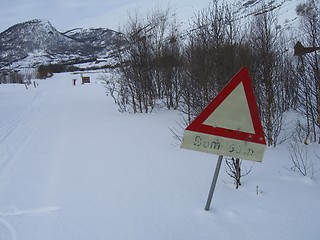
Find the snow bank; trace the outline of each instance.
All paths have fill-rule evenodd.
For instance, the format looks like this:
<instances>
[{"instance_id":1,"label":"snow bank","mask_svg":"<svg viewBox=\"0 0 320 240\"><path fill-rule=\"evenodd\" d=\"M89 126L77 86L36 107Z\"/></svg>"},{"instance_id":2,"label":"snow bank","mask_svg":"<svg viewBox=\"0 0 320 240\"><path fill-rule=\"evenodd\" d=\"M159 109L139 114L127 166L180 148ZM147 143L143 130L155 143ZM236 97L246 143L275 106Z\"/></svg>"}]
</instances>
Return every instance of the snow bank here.
<instances>
[{"instance_id":1,"label":"snow bank","mask_svg":"<svg viewBox=\"0 0 320 240\"><path fill-rule=\"evenodd\" d=\"M242 186L236 191L231 178L226 175L222 166L210 211L206 213L204 209L218 156L179 149L169 129L175 126L178 116L176 111L158 110L151 114L120 114L111 97L106 97L105 90L98 80L99 74L89 74L92 83L83 85L79 84L80 75L56 74L52 79L39 81L39 87L26 90L23 85L0 85L0 224L0 239L46 240L69 239L108 239L112 240L139 239L184 239L214 239L265 240L273 239L310 240L319 239L320 198L319 175L312 179L300 176L287 171L283 166L290 167L287 145L283 144L276 148L268 148L263 163L254 163L252 172L243 179ZM253 162L245 162L243 167L249 168ZM74 78L78 79L76 87L71 85Z\"/></svg>"}]
</instances>

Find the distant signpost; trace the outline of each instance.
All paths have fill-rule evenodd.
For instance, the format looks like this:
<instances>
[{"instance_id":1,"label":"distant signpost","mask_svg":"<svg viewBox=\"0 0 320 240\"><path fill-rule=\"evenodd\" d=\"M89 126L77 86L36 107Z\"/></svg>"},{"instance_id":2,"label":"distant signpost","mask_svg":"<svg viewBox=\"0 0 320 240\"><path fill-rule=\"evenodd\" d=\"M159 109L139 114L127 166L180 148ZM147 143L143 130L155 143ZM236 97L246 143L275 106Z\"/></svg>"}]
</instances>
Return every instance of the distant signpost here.
<instances>
[{"instance_id":1,"label":"distant signpost","mask_svg":"<svg viewBox=\"0 0 320 240\"><path fill-rule=\"evenodd\" d=\"M209 210L211 201L221 164L223 156L226 156L243 159L261 162L262 161L266 145L258 109L247 67L243 67L208 105L194 120L185 130L181 146L183 148L203 152L211 153L219 155L219 157L214 176L208 198L205 210Z\"/></svg>"},{"instance_id":2,"label":"distant signpost","mask_svg":"<svg viewBox=\"0 0 320 240\"><path fill-rule=\"evenodd\" d=\"M90 83L90 77L88 77L82 76L82 84L86 83Z\"/></svg>"}]
</instances>

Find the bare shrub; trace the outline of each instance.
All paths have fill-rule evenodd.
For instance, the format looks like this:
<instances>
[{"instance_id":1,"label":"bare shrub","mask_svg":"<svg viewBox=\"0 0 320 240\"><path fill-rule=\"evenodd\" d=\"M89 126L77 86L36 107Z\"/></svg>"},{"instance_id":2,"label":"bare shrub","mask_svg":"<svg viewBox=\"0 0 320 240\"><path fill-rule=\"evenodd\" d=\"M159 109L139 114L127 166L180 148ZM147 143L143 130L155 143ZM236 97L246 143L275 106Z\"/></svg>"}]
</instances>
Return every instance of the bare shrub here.
<instances>
[{"instance_id":1,"label":"bare shrub","mask_svg":"<svg viewBox=\"0 0 320 240\"><path fill-rule=\"evenodd\" d=\"M289 148L289 153L291 161L293 165L289 168L287 168L288 170L299 173L303 176L307 176L311 178L313 178L315 173L319 172L320 170L320 169L317 169L314 160L317 157L319 160L319 157L315 152L311 154L307 146L301 143L295 142L291 142Z\"/></svg>"},{"instance_id":2,"label":"bare shrub","mask_svg":"<svg viewBox=\"0 0 320 240\"><path fill-rule=\"evenodd\" d=\"M234 179L234 183L237 190L241 184L241 177L248 175L251 171L252 169L252 165L249 170L245 169L242 171L241 167L242 161L241 159L232 157L230 158L226 158L225 167L226 165L226 172L230 177Z\"/></svg>"}]
</instances>

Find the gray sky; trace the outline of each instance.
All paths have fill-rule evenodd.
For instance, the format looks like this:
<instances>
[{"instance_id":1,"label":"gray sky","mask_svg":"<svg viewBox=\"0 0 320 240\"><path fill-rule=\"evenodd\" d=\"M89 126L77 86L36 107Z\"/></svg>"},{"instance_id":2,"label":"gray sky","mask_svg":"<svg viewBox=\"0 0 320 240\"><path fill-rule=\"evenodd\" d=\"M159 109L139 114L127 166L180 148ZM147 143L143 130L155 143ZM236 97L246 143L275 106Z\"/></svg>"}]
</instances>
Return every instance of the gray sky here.
<instances>
[{"instance_id":1,"label":"gray sky","mask_svg":"<svg viewBox=\"0 0 320 240\"><path fill-rule=\"evenodd\" d=\"M1 2L0 13L0 33L15 24L34 19L42 19L49 20L55 28L62 32L77 27L106 27L117 30L119 26L123 24L127 18L128 12L133 12L137 10L142 11L147 11L159 6L163 8L170 6L170 10L175 10L182 15L181 18L189 17L199 10L208 6L210 1L211 0L168 0L166 3L165 0L160 1L156 0L7 0Z\"/></svg>"}]
</instances>

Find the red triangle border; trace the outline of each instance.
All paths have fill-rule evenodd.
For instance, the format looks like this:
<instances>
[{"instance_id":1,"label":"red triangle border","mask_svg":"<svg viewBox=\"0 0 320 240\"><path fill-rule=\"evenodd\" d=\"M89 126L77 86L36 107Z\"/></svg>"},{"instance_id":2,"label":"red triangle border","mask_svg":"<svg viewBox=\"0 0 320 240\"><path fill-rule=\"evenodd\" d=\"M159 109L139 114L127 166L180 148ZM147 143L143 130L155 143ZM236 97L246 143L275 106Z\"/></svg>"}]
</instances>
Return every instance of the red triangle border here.
<instances>
[{"instance_id":1,"label":"red triangle border","mask_svg":"<svg viewBox=\"0 0 320 240\"><path fill-rule=\"evenodd\" d=\"M250 77L249 72L247 67L243 67L228 83L221 91L204 109L193 121L186 129L187 130L222 137L239 140L262 144L266 145L263 129L261 123L259 112ZM205 125L203 123L215 110L229 95L242 81L248 105L252 121L255 134L239 131Z\"/></svg>"}]
</instances>

